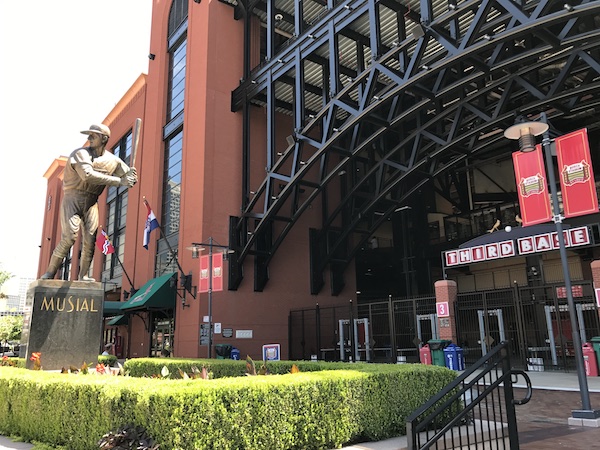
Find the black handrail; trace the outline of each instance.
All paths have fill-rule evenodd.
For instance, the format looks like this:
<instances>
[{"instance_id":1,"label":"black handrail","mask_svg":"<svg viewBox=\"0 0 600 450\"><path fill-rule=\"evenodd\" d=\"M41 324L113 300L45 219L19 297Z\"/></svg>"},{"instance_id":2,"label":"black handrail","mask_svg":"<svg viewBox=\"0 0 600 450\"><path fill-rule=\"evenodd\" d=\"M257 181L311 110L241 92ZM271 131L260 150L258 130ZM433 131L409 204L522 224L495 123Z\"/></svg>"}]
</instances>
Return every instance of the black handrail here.
<instances>
[{"instance_id":1,"label":"black handrail","mask_svg":"<svg viewBox=\"0 0 600 450\"><path fill-rule=\"evenodd\" d=\"M439 446L437 441L444 440L443 448L452 448L459 446L481 444L487 440L500 439L510 442L510 449L518 450L519 446L516 417L514 407L526 403L530 400L532 392L530 379L524 371L511 369L510 356L510 346L508 341L503 341L423 405L413 412L407 419L407 439L408 449L426 449ZM526 396L520 400L514 400L513 385L513 376L523 376L527 386Z\"/></svg>"}]
</instances>

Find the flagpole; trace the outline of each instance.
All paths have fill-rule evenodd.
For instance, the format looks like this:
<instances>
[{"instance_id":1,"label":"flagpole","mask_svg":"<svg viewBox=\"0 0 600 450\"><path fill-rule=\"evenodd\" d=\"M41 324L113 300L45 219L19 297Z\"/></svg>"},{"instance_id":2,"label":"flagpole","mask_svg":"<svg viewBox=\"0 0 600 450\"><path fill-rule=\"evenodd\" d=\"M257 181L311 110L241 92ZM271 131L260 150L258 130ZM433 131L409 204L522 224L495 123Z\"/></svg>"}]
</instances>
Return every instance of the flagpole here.
<instances>
[{"instance_id":1,"label":"flagpole","mask_svg":"<svg viewBox=\"0 0 600 450\"><path fill-rule=\"evenodd\" d=\"M134 294L136 290L133 283L126 270L123 264L118 256L118 253L114 247L112 243L112 241L108 235L107 233L106 236L108 240L108 241L113 248L114 250L114 254L117 261L121 267L122 271L126 277L130 285L132 290L131 295L133 295ZM99 226L101 234L102 232L103 226ZM107 256L109 255L104 255Z\"/></svg>"},{"instance_id":2,"label":"flagpole","mask_svg":"<svg viewBox=\"0 0 600 450\"><path fill-rule=\"evenodd\" d=\"M178 254L174 251L169 242L164 232L163 228L158 220L156 220L157 225L160 232L161 236L164 240L169 250L174 257L176 263L179 270L181 274L181 283L180 281L181 286L185 288L185 290L189 292L192 297L195 298L195 294L191 292L191 286L188 286L188 275L185 274L179 262L178 258ZM149 203L144 195L143 200L147 207L152 211L153 211Z\"/></svg>"},{"instance_id":3,"label":"flagpole","mask_svg":"<svg viewBox=\"0 0 600 450\"><path fill-rule=\"evenodd\" d=\"M115 252L115 257L117 260L122 269L123 274L125 275L131 287L130 295L131 294L132 295L138 290L135 288L133 283L125 269L125 268L120 259L118 256L117 252Z\"/></svg>"}]
</instances>

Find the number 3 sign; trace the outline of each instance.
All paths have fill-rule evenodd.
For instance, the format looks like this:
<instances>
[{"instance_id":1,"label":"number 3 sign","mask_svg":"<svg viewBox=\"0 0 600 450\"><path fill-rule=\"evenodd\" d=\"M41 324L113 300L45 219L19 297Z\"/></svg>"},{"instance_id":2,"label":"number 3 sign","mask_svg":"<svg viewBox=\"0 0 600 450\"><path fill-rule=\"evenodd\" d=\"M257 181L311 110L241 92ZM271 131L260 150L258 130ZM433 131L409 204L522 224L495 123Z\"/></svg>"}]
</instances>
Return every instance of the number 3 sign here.
<instances>
[{"instance_id":1,"label":"number 3 sign","mask_svg":"<svg viewBox=\"0 0 600 450\"><path fill-rule=\"evenodd\" d=\"M448 302L441 302L436 304L437 308L437 316L440 317L449 317L449 307Z\"/></svg>"}]
</instances>

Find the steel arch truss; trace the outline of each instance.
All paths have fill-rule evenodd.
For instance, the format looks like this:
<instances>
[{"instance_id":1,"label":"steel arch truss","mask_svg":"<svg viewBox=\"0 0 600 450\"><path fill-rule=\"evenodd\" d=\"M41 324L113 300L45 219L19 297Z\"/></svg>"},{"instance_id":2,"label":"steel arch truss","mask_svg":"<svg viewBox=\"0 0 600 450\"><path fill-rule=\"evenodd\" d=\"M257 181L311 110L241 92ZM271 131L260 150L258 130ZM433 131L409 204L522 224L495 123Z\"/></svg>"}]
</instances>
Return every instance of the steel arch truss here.
<instances>
[{"instance_id":1,"label":"steel arch truss","mask_svg":"<svg viewBox=\"0 0 600 450\"><path fill-rule=\"evenodd\" d=\"M399 2L395 0L361 0L330 3L309 23L304 21L309 1L276 1L246 5L246 31L254 14L263 19L268 31L288 24L290 39L278 49L267 39L265 62L248 74L232 95L232 109L243 111L245 176L242 197L242 215L231 220L230 243L238 250L230 268L230 288L236 288L242 280L241 264L251 254L255 259L255 289L261 291L268 279L268 264L296 222L308 208L320 203L322 227L311 230L311 293L320 292L327 267L331 273L333 295L343 288L343 271L356 252L383 221L427 183L447 174L455 166L510 154L515 148L501 133L520 115L535 119L543 110L553 125L566 132L578 127L596 128L600 96L600 0L567 5L562 1L529 1L493 0ZM249 185L250 115L255 109L266 115L266 174L260 186L252 191ZM276 113L291 115L287 148L275 148Z\"/></svg>"}]
</instances>

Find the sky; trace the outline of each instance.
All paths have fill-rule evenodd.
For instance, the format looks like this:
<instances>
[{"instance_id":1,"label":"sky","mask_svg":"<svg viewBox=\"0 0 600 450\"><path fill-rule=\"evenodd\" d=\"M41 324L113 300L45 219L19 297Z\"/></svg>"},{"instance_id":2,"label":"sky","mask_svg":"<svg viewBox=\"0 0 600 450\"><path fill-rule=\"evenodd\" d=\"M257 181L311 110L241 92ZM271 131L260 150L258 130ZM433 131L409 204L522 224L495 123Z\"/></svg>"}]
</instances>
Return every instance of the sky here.
<instances>
[{"instance_id":1,"label":"sky","mask_svg":"<svg viewBox=\"0 0 600 450\"><path fill-rule=\"evenodd\" d=\"M152 0L104 0L16 1L0 0L0 53L2 57L2 74L0 78L0 235L0 270L9 272L15 276L4 287L8 294L17 294L19 278L35 277L37 273L47 183L44 174L56 157L66 156L85 143L85 136L79 133L94 123L101 123L141 73L147 73L150 37Z\"/></svg>"}]
</instances>

